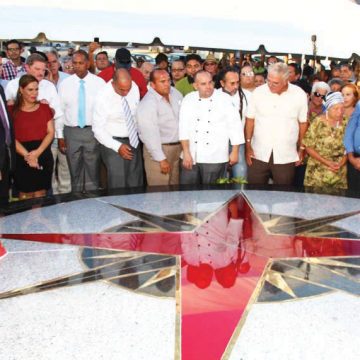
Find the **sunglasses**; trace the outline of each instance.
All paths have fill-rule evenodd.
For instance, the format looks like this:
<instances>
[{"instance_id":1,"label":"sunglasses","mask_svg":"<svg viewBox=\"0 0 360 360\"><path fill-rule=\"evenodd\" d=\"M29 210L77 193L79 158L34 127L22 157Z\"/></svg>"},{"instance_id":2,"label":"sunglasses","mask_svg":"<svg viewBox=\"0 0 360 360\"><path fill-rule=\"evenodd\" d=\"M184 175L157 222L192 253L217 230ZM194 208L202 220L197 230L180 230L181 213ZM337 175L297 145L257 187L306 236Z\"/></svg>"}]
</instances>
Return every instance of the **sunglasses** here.
<instances>
[{"instance_id":1,"label":"sunglasses","mask_svg":"<svg viewBox=\"0 0 360 360\"><path fill-rule=\"evenodd\" d=\"M320 97L323 101L324 99L325 101L326 95L323 95L317 92L314 92L314 96L316 97Z\"/></svg>"},{"instance_id":2,"label":"sunglasses","mask_svg":"<svg viewBox=\"0 0 360 360\"><path fill-rule=\"evenodd\" d=\"M250 77L253 76L254 76L254 72L250 71L251 72L242 72L241 75Z\"/></svg>"}]
</instances>

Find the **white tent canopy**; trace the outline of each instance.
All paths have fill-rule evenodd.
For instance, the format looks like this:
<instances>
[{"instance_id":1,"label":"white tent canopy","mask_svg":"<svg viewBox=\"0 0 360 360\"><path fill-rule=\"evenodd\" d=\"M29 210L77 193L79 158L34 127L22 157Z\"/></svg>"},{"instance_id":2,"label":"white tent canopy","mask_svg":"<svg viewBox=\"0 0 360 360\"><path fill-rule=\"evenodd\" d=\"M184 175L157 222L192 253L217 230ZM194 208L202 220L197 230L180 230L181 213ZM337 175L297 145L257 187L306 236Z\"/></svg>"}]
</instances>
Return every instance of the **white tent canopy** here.
<instances>
[{"instance_id":1,"label":"white tent canopy","mask_svg":"<svg viewBox=\"0 0 360 360\"><path fill-rule=\"evenodd\" d=\"M155 0L151 1L137 0L127 3L111 0L79 2L48 0L45 7L43 0L32 0L29 6L29 0L2 0L0 7L0 38L33 38L40 32L44 32L49 39L73 41L91 41L96 35L101 41L150 43L155 37L159 37L164 44L211 48L256 50L262 43L269 52L312 54L311 35L317 35L318 55L348 58L354 53L360 54L360 48L358 38L358 25L360 17L360 7L354 0L303 0L296 2L285 0L275 0L271 1L259 0L255 2L236 0L228 0L214 4L203 1L184 0L174 3L164 0Z\"/></svg>"}]
</instances>

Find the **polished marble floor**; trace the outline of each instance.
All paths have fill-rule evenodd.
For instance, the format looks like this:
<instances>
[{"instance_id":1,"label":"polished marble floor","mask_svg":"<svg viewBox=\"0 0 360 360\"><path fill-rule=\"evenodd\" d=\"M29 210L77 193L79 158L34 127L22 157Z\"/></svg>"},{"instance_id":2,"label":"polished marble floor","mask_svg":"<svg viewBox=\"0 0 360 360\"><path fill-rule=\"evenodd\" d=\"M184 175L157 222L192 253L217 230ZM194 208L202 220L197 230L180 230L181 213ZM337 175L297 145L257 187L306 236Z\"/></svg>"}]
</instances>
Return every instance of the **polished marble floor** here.
<instances>
[{"instance_id":1,"label":"polished marble floor","mask_svg":"<svg viewBox=\"0 0 360 360\"><path fill-rule=\"evenodd\" d=\"M69 196L7 208L0 219L1 244L0 255L0 359L207 359L359 359L360 353L357 344L360 339L359 321L360 269L360 199L355 197L304 192L291 189L228 188L136 192L131 194L100 194Z\"/></svg>"}]
</instances>

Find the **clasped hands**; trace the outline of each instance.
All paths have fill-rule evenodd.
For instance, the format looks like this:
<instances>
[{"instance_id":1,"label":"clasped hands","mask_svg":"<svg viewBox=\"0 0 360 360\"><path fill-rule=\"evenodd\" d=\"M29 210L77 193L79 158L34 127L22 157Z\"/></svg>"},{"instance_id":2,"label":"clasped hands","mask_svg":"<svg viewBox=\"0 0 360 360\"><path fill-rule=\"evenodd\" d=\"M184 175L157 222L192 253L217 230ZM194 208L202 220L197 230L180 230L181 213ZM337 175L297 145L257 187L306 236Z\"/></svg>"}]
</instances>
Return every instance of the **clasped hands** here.
<instances>
[{"instance_id":1,"label":"clasped hands","mask_svg":"<svg viewBox=\"0 0 360 360\"><path fill-rule=\"evenodd\" d=\"M24 159L29 166L36 169L41 170L42 168L43 167L39 165L38 160L38 156L39 156L36 150L34 150L28 153L24 156Z\"/></svg>"},{"instance_id":2,"label":"clasped hands","mask_svg":"<svg viewBox=\"0 0 360 360\"><path fill-rule=\"evenodd\" d=\"M340 169L342 166L342 164L341 163L328 160L327 159L326 165L332 172L337 173Z\"/></svg>"}]
</instances>

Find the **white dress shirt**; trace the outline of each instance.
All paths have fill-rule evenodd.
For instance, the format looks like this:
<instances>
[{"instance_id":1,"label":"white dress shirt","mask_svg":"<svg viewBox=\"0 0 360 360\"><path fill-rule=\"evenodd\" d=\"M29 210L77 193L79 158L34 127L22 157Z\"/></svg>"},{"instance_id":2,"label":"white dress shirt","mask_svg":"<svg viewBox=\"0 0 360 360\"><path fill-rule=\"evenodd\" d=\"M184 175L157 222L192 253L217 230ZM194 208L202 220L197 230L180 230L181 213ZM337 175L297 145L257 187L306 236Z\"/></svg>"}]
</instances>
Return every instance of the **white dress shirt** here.
<instances>
[{"instance_id":1,"label":"white dress shirt","mask_svg":"<svg viewBox=\"0 0 360 360\"><path fill-rule=\"evenodd\" d=\"M265 84L255 89L249 104L247 111L247 117L254 120L254 131L251 143L254 153L256 159L268 163L272 152L274 164L285 164L298 161L297 145L299 133L299 122L303 123L307 121L307 112L308 110L306 94L302 89L289 83L287 90L279 95L271 92L267 84Z\"/></svg>"},{"instance_id":2,"label":"white dress shirt","mask_svg":"<svg viewBox=\"0 0 360 360\"><path fill-rule=\"evenodd\" d=\"M224 163L229 161L229 139L232 146L244 143L244 134L239 112L233 104L228 94L222 92L214 91L211 97L207 98L200 98L198 90L185 96L181 106L179 120L179 140L189 140L190 151L194 164L199 163Z\"/></svg>"},{"instance_id":3,"label":"white dress shirt","mask_svg":"<svg viewBox=\"0 0 360 360\"><path fill-rule=\"evenodd\" d=\"M170 102L169 102L152 88L151 87L140 103L136 115L136 120L140 138L145 145L151 156L154 161L161 161L167 158L166 157L162 149L161 144L179 142L179 114L182 97L181 93L176 89L171 86L169 98Z\"/></svg>"},{"instance_id":4,"label":"white dress shirt","mask_svg":"<svg viewBox=\"0 0 360 360\"><path fill-rule=\"evenodd\" d=\"M4 90L4 92L9 81L7 80L1 79L0 77L0 84L3 88Z\"/></svg>"},{"instance_id":5,"label":"white dress shirt","mask_svg":"<svg viewBox=\"0 0 360 360\"><path fill-rule=\"evenodd\" d=\"M55 85L51 82L45 79L44 79L39 82L39 88L38 99L39 101L44 100L48 102L50 107L54 110L54 114L55 124L59 121L61 122L63 117L63 112L60 105L60 101ZM10 81L9 81L6 87L5 91L6 99L9 100L15 100L19 86L19 78L16 78Z\"/></svg>"},{"instance_id":6,"label":"white dress shirt","mask_svg":"<svg viewBox=\"0 0 360 360\"><path fill-rule=\"evenodd\" d=\"M120 141L113 139L113 137L128 137L128 131L126 123L126 119L122 108L121 95L117 94L114 89L111 81L109 81L98 96L95 103L93 119L93 130L95 137L101 144L118 152L118 150L121 145ZM140 93L138 87L133 80L129 93L125 96L133 116L135 115L140 99Z\"/></svg>"},{"instance_id":7,"label":"white dress shirt","mask_svg":"<svg viewBox=\"0 0 360 360\"><path fill-rule=\"evenodd\" d=\"M56 86L57 90L59 90L59 85L60 87L61 82L70 76L71 76L71 75L61 71L58 72L59 76L58 81L55 86Z\"/></svg>"},{"instance_id":8,"label":"white dress shirt","mask_svg":"<svg viewBox=\"0 0 360 360\"><path fill-rule=\"evenodd\" d=\"M99 93L105 85L105 81L99 77L88 72L88 74L82 79L80 79L75 73L62 81L59 87L59 95L62 109L64 113L64 122L56 122L56 128L59 138L63 138L63 132L64 126L68 126L73 127L78 126L78 97L80 84L79 80L84 80L85 92L85 96L86 126L91 126L93 123L93 115L95 100Z\"/></svg>"}]
</instances>

